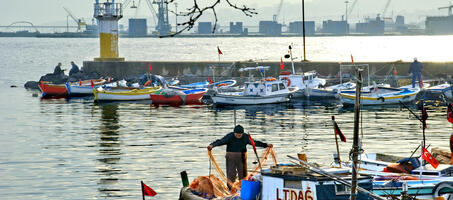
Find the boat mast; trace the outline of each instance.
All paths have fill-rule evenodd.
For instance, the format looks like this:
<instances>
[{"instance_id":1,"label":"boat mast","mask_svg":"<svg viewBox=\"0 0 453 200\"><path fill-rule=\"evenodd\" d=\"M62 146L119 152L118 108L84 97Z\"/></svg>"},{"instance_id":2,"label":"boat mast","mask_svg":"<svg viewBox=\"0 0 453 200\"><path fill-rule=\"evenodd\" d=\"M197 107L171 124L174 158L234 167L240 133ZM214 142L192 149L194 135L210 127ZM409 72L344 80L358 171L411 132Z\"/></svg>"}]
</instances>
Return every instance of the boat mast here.
<instances>
[{"instance_id":1,"label":"boat mast","mask_svg":"<svg viewBox=\"0 0 453 200\"><path fill-rule=\"evenodd\" d=\"M359 144L358 146L359 134L359 130L360 108L360 100L362 85L362 72L361 74L362 69L357 69L358 75L357 83L356 88L356 95L354 111L354 132L353 141L352 158L353 162L352 175L352 182L350 199L352 200L356 200L357 194L357 178L358 170L357 168L358 162Z\"/></svg>"},{"instance_id":2,"label":"boat mast","mask_svg":"<svg viewBox=\"0 0 453 200\"><path fill-rule=\"evenodd\" d=\"M289 47L290 56L292 67L292 74L295 74L295 69L292 53L292 43Z\"/></svg>"}]
</instances>

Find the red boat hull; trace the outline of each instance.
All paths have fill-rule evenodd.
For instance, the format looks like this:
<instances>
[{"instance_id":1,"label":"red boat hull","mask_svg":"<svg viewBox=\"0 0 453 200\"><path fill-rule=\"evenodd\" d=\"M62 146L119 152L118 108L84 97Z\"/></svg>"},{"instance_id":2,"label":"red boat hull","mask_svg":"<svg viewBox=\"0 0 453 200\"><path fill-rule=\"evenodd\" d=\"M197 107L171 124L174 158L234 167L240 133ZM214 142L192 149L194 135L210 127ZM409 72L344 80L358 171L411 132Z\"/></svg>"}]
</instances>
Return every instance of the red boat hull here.
<instances>
[{"instance_id":1,"label":"red boat hull","mask_svg":"<svg viewBox=\"0 0 453 200\"><path fill-rule=\"evenodd\" d=\"M57 96L60 97L66 97L68 94L66 87L64 84L52 84L45 82L41 81L43 82L40 82L39 86L42 92L42 96L45 97Z\"/></svg>"},{"instance_id":2,"label":"red boat hull","mask_svg":"<svg viewBox=\"0 0 453 200\"><path fill-rule=\"evenodd\" d=\"M154 94L150 94L150 98L151 98L153 104L196 104L201 102L201 99L206 92L201 92L199 93L189 94L186 96L185 103L181 98L181 97L177 95L169 97L163 96L165 95Z\"/></svg>"}]
</instances>

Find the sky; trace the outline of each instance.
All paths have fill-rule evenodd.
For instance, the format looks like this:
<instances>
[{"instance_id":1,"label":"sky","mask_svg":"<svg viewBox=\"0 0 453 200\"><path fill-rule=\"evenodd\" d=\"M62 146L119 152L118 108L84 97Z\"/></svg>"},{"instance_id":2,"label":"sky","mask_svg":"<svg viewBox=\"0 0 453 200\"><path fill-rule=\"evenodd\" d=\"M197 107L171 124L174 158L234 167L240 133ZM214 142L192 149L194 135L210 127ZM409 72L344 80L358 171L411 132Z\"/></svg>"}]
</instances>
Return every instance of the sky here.
<instances>
[{"instance_id":1,"label":"sky","mask_svg":"<svg viewBox=\"0 0 453 200\"><path fill-rule=\"evenodd\" d=\"M67 14L63 7L68 8L76 18L85 18L85 21L90 22L93 14L93 4L96 0L0 0L0 26L6 26L18 21L27 21L37 25L66 25ZM243 21L245 25L256 26L259 20L272 20L272 16L277 13L278 5L282 2L282 8L279 15L279 21L287 23L301 19L301 0L230 0L239 5L245 5L255 8L258 14L253 17L246 17L241 12L233 10L227 6L225 1L223 0L217 10L220 25L227 25L231 21ZM432 16L447 15L447 9L441 10L437 8L450 5L450 0L392 0L389 5L386 17L401 15L406 17L406 23L416 23L423 24L426 16ZM305 13L306 20L313 20L319 23L326 19L340 20L341 16L345 14L345 0L305 0ZM349 18L350 22L364 21L366 17L374 18L377 14L382 12L388 0L358 0ZM127 23L127 18L139 18L144 17L150 19L150 25L153 25L150 9L148 8L145 0L130 0L140 5L138 9L130 9L131 4L124 9L124 17L119 23ZM178 4L178 12L192 5L193 0L175 0ZM213 21L212 14L208 13L199 21ZM174 15L170 13L170 22L174 25ZM198 0L201 2L212 2L212 0ZM121 3L125 0L116 0L115 3ZM170 10L174 10L174 5L169 5ZM350 7L354 0L348 0ZM72 25L76 24L71 20ZM106 0L99 0L103 2Z\"/></svg>"}]
</instances>

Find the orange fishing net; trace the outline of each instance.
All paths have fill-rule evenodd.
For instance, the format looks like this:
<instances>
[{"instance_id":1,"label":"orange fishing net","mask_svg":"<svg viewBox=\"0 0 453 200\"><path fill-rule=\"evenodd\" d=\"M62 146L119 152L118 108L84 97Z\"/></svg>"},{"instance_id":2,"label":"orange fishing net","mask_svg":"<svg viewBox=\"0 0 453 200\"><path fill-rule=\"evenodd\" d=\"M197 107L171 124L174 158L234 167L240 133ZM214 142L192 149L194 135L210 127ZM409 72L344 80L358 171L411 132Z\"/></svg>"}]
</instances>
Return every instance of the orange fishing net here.
<instances>
[{"instance_id":1,"label":"orange fishing net","mask_svg":"<svg viewBox=\"0 0 453 200\"><path fill-rule=\"evenodd\" d=\"M235 195L240 189L240 179L234 183L227 179L227 178L216 161L211 151L208 151L208 155L214 167L215 168L220 179L215 176L216 175L211 174L208 176L200 176L195 179L191 182L189 187L194 191L204 195L208 198L212 198L214 194L216 198L217 197L223 197ZM275 165L277 165L277 161L275 153L273 148L268 147L263 153L260 159L260 163L255 167L253 172L249 173L245 179L247 180L257 172L266 162L270 154L272 155L273 161ZM231 189L228 189L227 185L229 185Z\"/></svg>"}]
</instances>

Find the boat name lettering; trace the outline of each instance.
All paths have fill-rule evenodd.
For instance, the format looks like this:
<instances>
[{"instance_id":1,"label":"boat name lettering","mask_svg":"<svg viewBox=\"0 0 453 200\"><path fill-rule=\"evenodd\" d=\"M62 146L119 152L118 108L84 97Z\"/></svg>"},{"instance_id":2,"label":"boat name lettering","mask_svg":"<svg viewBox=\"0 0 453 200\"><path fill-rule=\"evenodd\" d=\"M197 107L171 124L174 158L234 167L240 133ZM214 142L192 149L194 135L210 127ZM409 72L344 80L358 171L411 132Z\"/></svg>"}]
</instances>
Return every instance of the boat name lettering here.
<instances>
[{"instance_id":1,"label":"boat name lettering","mask_svg":"<svg viewBox=\"0 0 453 200\"><path fill-rule=\"evenodd\" d=\"M281 189L277 187L276 190L276 200L314 200L310 187L308 186L306 190L307 191L294 189L287 188ZM281 199L279 194L282 192L283 194L283 199L282 197Z\"/></svg>"}]
</instances>

